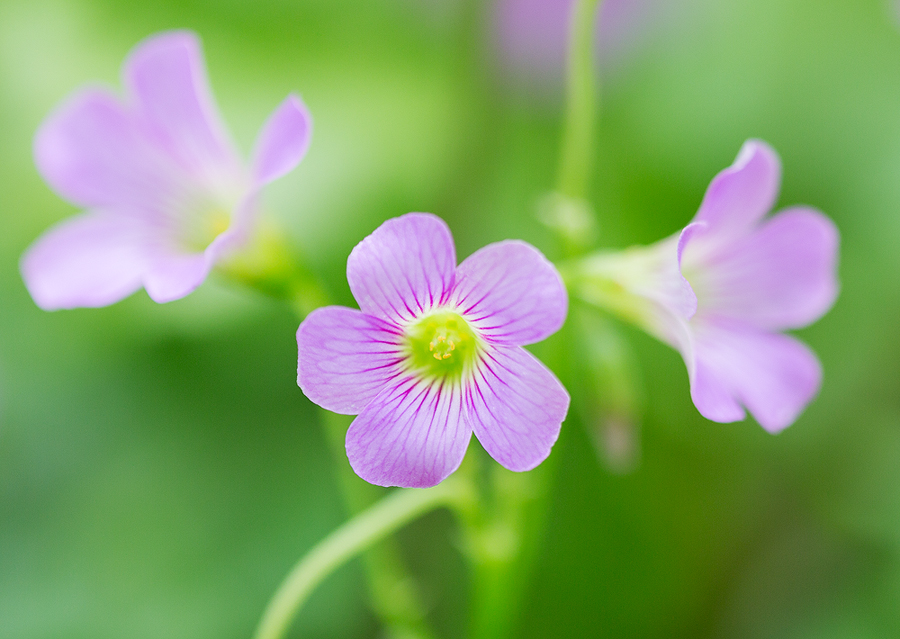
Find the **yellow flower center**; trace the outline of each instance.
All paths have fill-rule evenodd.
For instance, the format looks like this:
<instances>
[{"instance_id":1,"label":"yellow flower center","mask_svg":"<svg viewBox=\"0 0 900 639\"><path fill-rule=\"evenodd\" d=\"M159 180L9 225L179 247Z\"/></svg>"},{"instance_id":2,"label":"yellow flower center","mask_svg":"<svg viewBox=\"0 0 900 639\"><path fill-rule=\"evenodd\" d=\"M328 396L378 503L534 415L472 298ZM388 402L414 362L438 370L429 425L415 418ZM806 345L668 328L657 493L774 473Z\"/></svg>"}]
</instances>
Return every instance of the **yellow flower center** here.
<instances>
[{"instance_id":1,"label":"yellow flower center","mask_svg":"<svg viewBox=\"0 0 900 639\"><path fill-rule=\"evenodd\" d=\"M471 367L479 350L479 339L467 322L457 313L450 311L438 311L420 319L406 329L406 337L408 362L413 369L429 378L458 378Z\"/></svg>"}]
</instances>

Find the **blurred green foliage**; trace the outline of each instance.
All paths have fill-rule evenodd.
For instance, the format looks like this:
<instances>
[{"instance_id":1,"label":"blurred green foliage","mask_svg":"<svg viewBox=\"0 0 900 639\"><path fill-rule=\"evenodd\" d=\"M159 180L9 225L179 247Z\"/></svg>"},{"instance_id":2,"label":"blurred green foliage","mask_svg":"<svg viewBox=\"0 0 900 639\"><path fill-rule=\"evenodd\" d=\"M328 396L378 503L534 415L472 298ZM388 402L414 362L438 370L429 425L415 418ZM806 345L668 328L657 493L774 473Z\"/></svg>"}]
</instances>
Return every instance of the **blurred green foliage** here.
<instances>
[{"instance_id":1,"label":"blurred green foliage","mask_svg":"<svg viewBox=\"0 0 900 639\"><path fill-rule=\"evenodd\" d=\"M43 185L31 162L30 141L41 120L68 92L90 80L118 86L118 66L131 45L158 29L192 28L202 36L212 84L226 119L245 151L268 112L292 89L301 92L316 120L312 149L300 168L267 190L268 208L342 302L352 303L343 273L348 251L383 220L416 209L440 214L454 230L460 258L490 241L519 236L554 256L558 248L535 218L539 201L553 185L560 127L559 95L516 90L494 59L487 5L459 0L157 1L1 0L0 25L0 639L247 638L271 593L294 560L345 518L317 414L295 385L295 320L288 307L214 280L184 300L157 307L142 293L107 309L44 313L33 305L18 276L18 256L44 229L75 211ZM900 637L900 124L900 32L891 6L881 0L670 0L664 19L614 66L606 65L592 195L605 247L650 242L676 231L691 218L712 175L729 164L746 137L762 137L780 151L785 167L781 204L812 204L831 215L842 231L841 297L830 315L800 334L820 354L826 373L821 395L792 428L774 438L751 422L723 426L705 421L693 410L681 357L647 337L626 328L640 365L646 401L639 467L624 477L607 472L574 411L553 454L557 476L546 533L518 620L517 636L799 638ZM440 512L402 531L402 542L443 637L462 637L466 626L468 581L450 518ZM360 569L352 564L328 580L294 627L297 637L375 637L378 626L366 609ZM541 355L565 375L570 348L562 338L542 346ZM582 381L566 379L575 396Z\"/></svg>"}]
</instances>

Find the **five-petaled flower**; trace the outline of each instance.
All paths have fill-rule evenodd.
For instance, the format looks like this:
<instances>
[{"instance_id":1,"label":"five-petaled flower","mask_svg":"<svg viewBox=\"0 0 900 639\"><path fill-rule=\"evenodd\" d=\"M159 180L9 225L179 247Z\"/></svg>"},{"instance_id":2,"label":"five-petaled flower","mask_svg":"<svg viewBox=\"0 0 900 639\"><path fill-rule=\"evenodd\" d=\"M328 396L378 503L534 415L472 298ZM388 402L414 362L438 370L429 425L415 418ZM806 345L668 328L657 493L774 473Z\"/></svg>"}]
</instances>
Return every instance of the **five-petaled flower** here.
<instances>
[{"instance_id":1,"label":"five-petaled flower","mask_svg":"<svg viewBox=\"0 0 900 639\"><path fill-rule=\"evenodd\" d=\"M347 432L346 447L350 463L359 476L373 484L418 487L435 486L455 470L462 461L473 431L488 453L509 470L530 471L548 456L569 407L569 396L554 374L521 346L543 340L561 327L567 314L567 293L556 269L537 249L521 241L505 241L485 246L457 266L452 235L443 220L430 214L409 214L387 221L351 251L347 268L348 283L361 310L335 306L320 308L309 315L296 332L299 350L298 383L310 400L338 414L358 414Z\"/></svg>"},{"instance_id":2,"label":"five-petaled flower","mask_svg":"<svg viewBox=\"0 0 900 639\"><path fill-rule=\"evenodd\" d=\"M105 89L89 88L76 93L49 117L36 136L33 154L42 177L63 197L88 211L53 228L29 247L21 262L22 275L35 302L44 309L104 306L120 300L143 286L156 302L167 302L187 295L203 282L213 265L246 242L252 233L262 187L295 167L307 150L312 122L300 98L291 94L271 115L258 136L250 168L242 162L220 118L209 88L199 42L194 33L178 31L154 35L137 45L124 62L123 77L126 93L124 101Z\"/></svg>"},{"instance_id":3,"label":"five-petaled flower","mask_svg":"<svg viewBox=\"0 0 900 639\"><path fill-rule=\"evenodd\" d=\"M762 141L746 141L733 165L715 176L693 221L676 235L648 247L638 247L614 254L597 254L582 261L573 275L573 295L612 309L680 351L689 371L692 400L702 415L714 421L731 422L745 418L744 406L767 431L777 432L793 423L821 386L821 367L815 355L802 343L781 331L806 326L821 317L834 303L838 290L836 271L839 236L835 225L819 211L804 207L791 208L763 221L777 198L780 180L780 164L776 153Z\"/></svg>"}]
</instances>

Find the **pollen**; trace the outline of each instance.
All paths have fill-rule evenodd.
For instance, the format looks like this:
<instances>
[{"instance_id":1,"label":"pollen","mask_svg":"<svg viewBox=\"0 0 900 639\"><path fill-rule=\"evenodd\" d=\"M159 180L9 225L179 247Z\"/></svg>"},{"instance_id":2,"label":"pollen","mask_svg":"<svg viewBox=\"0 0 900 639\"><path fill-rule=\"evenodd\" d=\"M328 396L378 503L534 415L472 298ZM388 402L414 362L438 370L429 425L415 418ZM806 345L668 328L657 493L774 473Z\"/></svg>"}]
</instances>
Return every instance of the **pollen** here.
<instances>
[{"instance_id":1,"label":"pollen","mask_svg":"<svg viewBox=\"0 0 900 639\"><path fill-rule=\"evenodd\" d=\"M471 364L478 351L478 339L474 330L459 314L451 311L439 311L423 317L409 327L406 332L408 348L408 362L410 366L428 376L443 377L461 375Z\"/></svg>"}]
</instances>

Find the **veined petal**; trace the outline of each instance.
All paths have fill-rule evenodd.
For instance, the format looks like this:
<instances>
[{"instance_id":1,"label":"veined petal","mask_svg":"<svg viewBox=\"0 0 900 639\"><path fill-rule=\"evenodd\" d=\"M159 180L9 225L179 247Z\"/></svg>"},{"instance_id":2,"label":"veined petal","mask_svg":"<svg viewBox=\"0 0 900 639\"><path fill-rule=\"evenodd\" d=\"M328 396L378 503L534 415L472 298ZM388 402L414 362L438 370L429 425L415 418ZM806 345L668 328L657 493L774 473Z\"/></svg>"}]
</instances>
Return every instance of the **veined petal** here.
<instances>
[{"instance_id":1,"label":"veined petal","mask_svg":"<svg viewBox=\"0 0 900 639\"><path fill-rule=\"evenodd\" d=\"M514 471L525 471L534 468L547 457L558 436L569 407L570 398L563 386L550 370L526 350L520 347L491 348L485 350L482 362L477 367L473 379L466 384L464 392L464 409L478 439L487 452L504 467Z\"/></svg>"},{"instance_id":2,"label":"veined petal","mask_svg":"<svg viewBox=\"0 0 900 639\"><path fill-rule=\"evenodd\" d=\"M465 454L471 435L471 429L461 415L462 393L459 383L430 383L406 377L387 387L370 403L363 410L347 430L346 447L350 464L361 478L376 485L424 488L438 484L458 468Z\"/></svg>"},{"instance_id":3,"label":"veined petal","mask_svg":"<svg viewBox=\"0 0 900 639\"><path fill-rule=\"evenodd\" d=\"M171 31L151 36L136 46L125 61L122 80L136 99L136 108L150 125L158 143L177 159L184 168L203 181L214 191L230 190L243 174L239 157L217 110L208 82L200 44L195 34L187 31Z\"/></svg>"},{"instance_id":4,"label":"veined petal","mask_svg":"<svg viewBox=\"0 0 900 639\"><path fill-rule=\"evenodd\" d=\"M297 332L298 354L298 384L308 398L319 406L341 414L358 414L399 374L402 357L399 344L401 336L397 328L377 318L347 307L331 306L316 309L302 322Z\"/></svg>"},{"instance_id":5,"label":"veined petal","mask_svg":"<svg viewBox=\"0 0 900 639\"><path fill-rule=\"evenodd\" d=\"M408 322L441 303L450 289L456 264L453 240L447 225L438 216L422 213L412 213L386 221L355 247L348 258L347 273L349 286L362 311L396 323Z\"/></svg>"},{"instance_id":6,"label":"veined petal","mask_svg":"<svg viewBox=\"0 0 900 639\"><path fill-rule=\"evenodd\" d=\"M165 303L179 299L189 294L202 284L208 275L212 265L208 256L204 253L181 253L163 248L155 248L150 260L150 265L144 276L144 286L150 298L157 303Z\"/></svg>"},{"instance_id":7,"label":"veined petal","mask_svg":"<svg viewBox=\"0 0 900 639\"><path fill-rule=\"evenodd\" d=\"M699 297L700 313L737 319L762 329L780 330L805 326L821 317L833 304L838 292L836 273L839 234L833 222L818 211L805 208L795 208L780 213L767 221L751 234L722 247L716 252L693 259L691 244L685 250L684 272L689 275Z\"/></svg>"},{"instance_id":8,"label":"veined petal","mask_svg":"<svg viewBox=\"0 0 900 639\"><path fill-rule=\"evenodd\" d=\"M263 126L256 140L252 163L254 179L260 185L270 182L288 173L299 163L306 153L310 142L312 130L312 120L306 107L298 95L290 94L272 114Z\"/></svg>"},{"instance_id":9,"label":"veined petal","mask_svg":"<svg viewBox=\"0 0 900 639\"><path fill-rule=\"evenodd\" d=\"M709 228L708 233L722 238L737 237L749 231L774 205L779 191L781 171L780 161L773 148L759 140L748 140L742 147L734 163L715 177L708 188L694 222L707 222Z\"/></svg>"},{"instance_id":10,"label":"veined petal","mask_svg":"<svg viewBox=\"0 0 900 639\"><path fill-rule=\"evenodd\" d=\"M21 264L22 275L30 294L38 306L45 310L68 309L78 307L101 307L117 302L140 288L142 275L147 265L142 230L131 220L119 215L102 213L87 213L68 219L46 232L24 254Z\"/></svg>"},{"instance_id":11,"label":"veined petal","mask_svg":"<svg viewBox=\"0 0 900 639\"><path fill-rule=\"evenodd\" d=\"M694 326L694 370L691 381L691 394L695 405L702 415L714 421L729 422L743 419L745 415L741 405L745 406L762 426L770 432L778 432L793 423L819 390L822 372L817 358L807 346L792 337L777 333L770 333L737 325L706 323Z\"/></svg>"},{"instance_id":12,"label":"veined petal","mask_svg":"<svg viewBox=\"0 0 900 639\"><path fill-rule=\"evenodd\" d=\"M566 289L556 268L533 246L519 240L508 240L486 246L470 256L457 268L454 288L450 297L451 304L488 340L499 344L514 345L528 344L540 341L559 330L566 318L568 301Z\"/></svg>"},{"instance_id":13,"label":"veined petal","mask_svg":"<svg viewBox=\"0 0 900 639\"><path fill-rule=\"evenodd\" d=\"M151 142L133 114L129 113L115 97L102 90L90 89L78 93L63 103L42 125L35 138L34 151L36 165L42 176L62 197L83 207L98 209L128 205L134 214L140 211L165 209L181 189L182 179L172 165Z\"/></svg>"}]
</instances>

